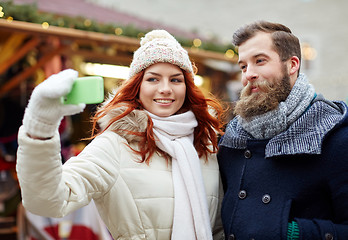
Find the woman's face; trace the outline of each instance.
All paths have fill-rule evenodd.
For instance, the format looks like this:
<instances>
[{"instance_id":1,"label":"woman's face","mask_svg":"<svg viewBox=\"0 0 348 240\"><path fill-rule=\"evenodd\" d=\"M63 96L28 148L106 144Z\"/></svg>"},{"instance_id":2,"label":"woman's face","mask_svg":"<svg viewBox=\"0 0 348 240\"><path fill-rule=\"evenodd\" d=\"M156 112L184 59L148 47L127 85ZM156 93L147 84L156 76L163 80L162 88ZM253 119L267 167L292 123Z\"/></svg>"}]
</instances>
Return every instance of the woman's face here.
<instances>
[{"instance_id":1,"label":"woman's face","mask_svg":"<svg viewBox=\"0 0 348 240\"><path fill-rule=\"evenodd\" d=\"M185 100L186 93L186 89L185 78L182 70L178 66L168 63L157 63L152 65L145 70L141 85L140 87L139 98L144 108L151 113L160 117L167 117L177 113L183 105Z\"/></svg>"}]
</instances>

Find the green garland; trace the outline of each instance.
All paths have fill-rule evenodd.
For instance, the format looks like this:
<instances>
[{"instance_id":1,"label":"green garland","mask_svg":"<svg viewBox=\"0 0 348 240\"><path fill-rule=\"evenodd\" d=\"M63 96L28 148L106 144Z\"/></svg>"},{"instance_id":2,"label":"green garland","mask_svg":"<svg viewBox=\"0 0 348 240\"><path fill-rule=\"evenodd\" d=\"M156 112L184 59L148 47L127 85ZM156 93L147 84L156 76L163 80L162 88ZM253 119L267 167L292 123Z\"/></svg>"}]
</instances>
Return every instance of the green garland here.
<instances>
[{"instance_id":1,"label":"green garland","mask_svg":"<svg viewBox=\"0 0 348 240\"><path fill-rule=\"evenodd\" d=\"M0 2L0 9L4 19L12 18L13 20L29 22L41 24L46 21L49 25L61 27L72 28L87 31L98 32L108 34L116 34L115 29L122 30L118 34L129 37L136 38L140 38L151 29L139 29L132 25L123 26L115 24L108 24L102 23L82 17L72 17L56 15L51 13L41 12L38 9L36 4L31 4L15 5L12 0ZM228 50L232 50L236 55L237 53L235 48L232 44L226 45L215 43L218 41L208 40L210 41L205 41L197 48L201 49L216 52L224 53ZM193 40L177 37L178 41L185 47L193 47Z\"/></svg>"}]
</instances>

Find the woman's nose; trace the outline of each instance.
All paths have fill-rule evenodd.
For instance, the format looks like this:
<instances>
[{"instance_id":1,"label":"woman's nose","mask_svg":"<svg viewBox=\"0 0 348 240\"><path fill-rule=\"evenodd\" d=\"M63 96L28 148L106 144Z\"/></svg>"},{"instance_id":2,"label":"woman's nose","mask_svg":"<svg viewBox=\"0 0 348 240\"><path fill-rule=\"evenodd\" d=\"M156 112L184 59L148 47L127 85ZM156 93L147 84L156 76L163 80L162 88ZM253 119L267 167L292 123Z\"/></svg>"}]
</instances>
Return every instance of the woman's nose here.
<instances>
[{"instance_id":1,"label":"woman's nose","mask_svg":"<svg viewBox=\"0 0 348 240\"><path fill-rule=\"evenodd\" d=\"M167 81L163 81L160 85L159 91L161 92L159 93L166 94L171 93L172 91L172 89L169 82Z\"/></svg>"}]
</instances>

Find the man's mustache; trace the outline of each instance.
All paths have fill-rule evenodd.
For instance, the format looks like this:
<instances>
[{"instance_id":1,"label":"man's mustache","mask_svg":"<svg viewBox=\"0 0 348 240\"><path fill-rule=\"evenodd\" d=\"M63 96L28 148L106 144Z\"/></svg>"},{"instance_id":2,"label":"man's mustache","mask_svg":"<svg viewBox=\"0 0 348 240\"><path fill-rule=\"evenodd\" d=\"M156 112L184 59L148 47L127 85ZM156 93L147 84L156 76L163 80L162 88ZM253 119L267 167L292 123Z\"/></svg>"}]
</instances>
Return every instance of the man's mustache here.
<instances>
[{"instance_id":1,"label":"man's mustache","mask_svg":"<svg viewBox=\"0 0 348 240\"><path fill-rule=\"evenodd\" d=\"M241 93L241 97L246 96L250 96L252 94L252 90L253 88L257 88L261 91L263 92L267 92L273 89L273 84L270 83L264 80L260 80L262 81L253 82L249 81L247 85L242 89Z\"/></svg>"}]
</instances>

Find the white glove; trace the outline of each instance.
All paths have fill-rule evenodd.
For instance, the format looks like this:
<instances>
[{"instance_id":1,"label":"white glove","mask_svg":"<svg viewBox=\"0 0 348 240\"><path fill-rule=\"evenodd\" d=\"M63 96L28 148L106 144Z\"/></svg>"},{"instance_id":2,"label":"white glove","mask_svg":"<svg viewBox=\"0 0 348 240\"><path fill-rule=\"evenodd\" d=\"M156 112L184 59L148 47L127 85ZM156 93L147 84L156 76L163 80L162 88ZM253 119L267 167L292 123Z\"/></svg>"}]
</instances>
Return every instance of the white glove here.
<instances>
[{"instance_id":1,"label":"white glove","mask_svg":"<svg viewBox=\"0 0 348 240\"><path fill-rule=\"evenodd\" d=\"M85 104L71 105L64 105L61 101L61 97L69 93L72 87L74 81L78 76L78 72L71 69L67 69L51 76L36 87L33 91L26 109L23 120L23 124L28 135L43 138L48 138L53 137L58 128L63 117L69 115L73 115L83 111Z\"/></svg>"}]
</instances>

